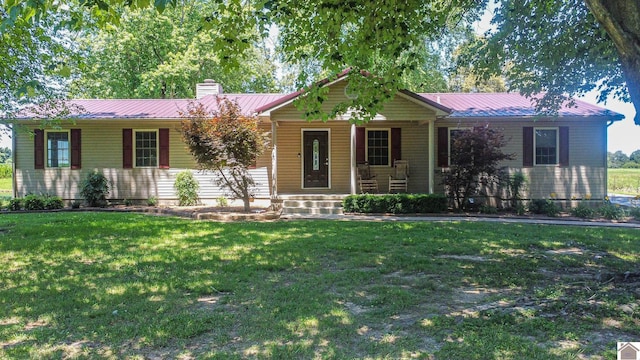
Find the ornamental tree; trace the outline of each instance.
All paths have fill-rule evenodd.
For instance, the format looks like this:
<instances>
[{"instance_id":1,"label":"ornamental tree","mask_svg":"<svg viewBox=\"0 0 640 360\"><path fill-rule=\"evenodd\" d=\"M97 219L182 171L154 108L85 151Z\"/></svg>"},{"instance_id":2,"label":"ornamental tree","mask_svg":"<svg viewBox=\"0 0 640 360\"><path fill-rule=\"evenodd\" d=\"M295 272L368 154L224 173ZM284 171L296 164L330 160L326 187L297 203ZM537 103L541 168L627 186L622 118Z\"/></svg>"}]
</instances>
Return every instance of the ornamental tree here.
<instances>
[{"instance_id":1,"label":"ornamental tree","mask_svg":"<svg viewBox=\"0 0 640 360\"><path fill-rule=\"evenodd\" d=\"M249 171L256 158L263 154L269 142L268 133L261 132L258 126L258 120L254 117L244 115L236 102L223 97L216 97L217 109L211 112L203 105L199 103L191 103L187 109L181 112L182 121L181 126L182 137L201 170L213 170L218 176L216 183L224 189L228 190L232 198L242 199L244 204L244 212L250 212L250 200L253 196L255 183Z\"/></svg>"},{"instance_id":2,"label":"ornamental tree","mask_svg":"<svg viewBox=\"0 0 640 360\"><path fill-rule=\"evenodd\" d=\"M499 184L501 171L500 162L516 158L514 154L506 154L502 152L502 147L506 145L507 141L500 130L491 128L488 124L474 127L472 129L458 132L455 137L451 139L450 164L450 170L444 177L443 182L453 203L454 209L461 210L468 209L471 197L479 193L483 187Z\"/></svg>"}]
</instances>

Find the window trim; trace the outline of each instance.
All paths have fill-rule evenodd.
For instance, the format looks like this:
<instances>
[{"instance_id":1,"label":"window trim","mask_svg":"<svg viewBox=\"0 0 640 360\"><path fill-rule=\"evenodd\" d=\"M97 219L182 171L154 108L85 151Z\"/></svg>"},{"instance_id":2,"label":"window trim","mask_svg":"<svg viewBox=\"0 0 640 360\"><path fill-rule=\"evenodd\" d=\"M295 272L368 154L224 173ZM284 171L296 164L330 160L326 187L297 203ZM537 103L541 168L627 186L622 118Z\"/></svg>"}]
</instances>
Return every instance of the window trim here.
<instances>
[{"instance_id":1,"label":"window trim","mask_svg":"<svg viewBox=\"0 0 640 360\"><path fill-rule=\"evenodd\" d=\"M70 128L66 130L44 130L44 162L45 168L54 169L71 169L71 133ZM66 133L67 135L68 148L67 150L68 166L49 166L49 161L50 155L49 157L48 134L52 133Z\"/></svg>"},{"instance_id":2,"label":"window trim","mask_svg":"<svg viewBox=\"0 0 640 360\"><path fill-rule=\"evenodd\" d=\"M386 131L388 137L387 152L387 156L388 164L384 165L378 165L368 164L372 167L392 167L392 155L391 132L391 128L370 128L366 127L365 130L365 161L369 163L369 131Z\"/></svg>"},{"instance_id":3,"label":"window trim","mask_svg":"<svg viewBox=\"0 0 640 360\"><path fill-rule=\"evenodd\" d=\"M159 168L159 153L160 149L159 138L159 129L132 129L132 162L133 168ZM156 136L156 166L137 166L137 147L136 134L139 132L154 132Z\"/></svg>"},{"instance_id":4,"label":"window trim","mask_svg":"<svg viewBox=\"0 0 640 360\"><path fill-rule=\"evenodd\" d=\"M451 167L451 156L452 150L451 152L452 140L452 132L457 131L469 131L473 130L473 127L448 127L448 142L447 155L448 167Z\"/></svg>"},{"instance_id":5,"label":"window trim","mask_svg":"<svg viewBox=\"0 0 640 360\"><path fill-rule=\"evenodd\" d=\"M533 127L533 165L543 167L555 167L559 166L560 162L560 132L559 127ZM538 164L537 159L537 134L536 136L538 130L554 130L556 135L555 138L556 142L555 151L555 163L551 164Z\"/></svg>"}]
</instances>

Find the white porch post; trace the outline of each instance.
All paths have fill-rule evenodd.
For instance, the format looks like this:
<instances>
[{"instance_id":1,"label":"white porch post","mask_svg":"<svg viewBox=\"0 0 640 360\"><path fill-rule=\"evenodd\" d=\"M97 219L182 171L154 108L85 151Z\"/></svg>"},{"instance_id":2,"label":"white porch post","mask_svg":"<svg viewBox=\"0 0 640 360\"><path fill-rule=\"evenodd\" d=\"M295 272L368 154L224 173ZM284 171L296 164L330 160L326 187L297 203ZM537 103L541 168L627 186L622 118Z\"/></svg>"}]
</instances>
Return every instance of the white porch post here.
<instances>
[{"instance_id":1,"label":"white porch post","mask_svg":"<svg viewBox=\"0 0 640 360\"><path fill-rule=\"evenodd\" d=\"M356 181L356 168L357 170L356 161L356 125L351 123L350 140L350 160L351 158L350 165L350 184L351 194L357 194Z\"/></svg>"},{"instance_id":2,"label":"white porch post","mask_svg":"<svg viewBox=\"0 0 640 360\"><path fill-rule=\"evenodd\" d=\"M272 182L271 187L271 199L273 200L278 198L277 185L277 123L272 120L271 129L272 152L271 157L271 163L272 167L271 172L271 178Z\"/></svg>"},{"instance_id":3,"label":"white porch post","mask_svg":"<svg viewBox=\"0 0 640 360\"><path fill-rule=\"evenodd\" d=\"M435 119L429 121L428 126L428 150L429 154L428 159L428 169L429 173L428 178L428 188L429 194L433 194L434 192L435 161Z\"/></svg>"}]
</instances>

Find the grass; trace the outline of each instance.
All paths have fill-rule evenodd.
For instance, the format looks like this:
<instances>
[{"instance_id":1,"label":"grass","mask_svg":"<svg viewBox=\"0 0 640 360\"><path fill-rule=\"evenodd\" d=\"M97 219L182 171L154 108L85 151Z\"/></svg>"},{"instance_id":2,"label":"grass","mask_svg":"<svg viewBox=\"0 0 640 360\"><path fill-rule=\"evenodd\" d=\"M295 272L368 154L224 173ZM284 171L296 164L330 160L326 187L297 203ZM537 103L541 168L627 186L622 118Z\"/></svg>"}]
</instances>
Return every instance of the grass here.
<instances>
[{"instance_id":1,"label":"grass","mask_svg":"<svg viewBox=\"0 0 640 360\"><path fill-rule=\"evenodd\" d=\"M608 192L613 193L631 195L640 195L640 169L608 169Z\"/></svg>"},{"instance_id":2,"label":"grass","mask_svg":"<svg viewBox=\"0 0 640 360\"><path fill-rule=\"evenodd\" d=\"M478 223L372 222L305 221L225 224L135 214L73 213L4 214L0 216L0 358L190 358L213 359L368 358L573 359L580 356L614 358L616 342L640 338L639 283L620 280L625 271L637 272L640 251L639 230Z\"/></svg>"}]
</instances>

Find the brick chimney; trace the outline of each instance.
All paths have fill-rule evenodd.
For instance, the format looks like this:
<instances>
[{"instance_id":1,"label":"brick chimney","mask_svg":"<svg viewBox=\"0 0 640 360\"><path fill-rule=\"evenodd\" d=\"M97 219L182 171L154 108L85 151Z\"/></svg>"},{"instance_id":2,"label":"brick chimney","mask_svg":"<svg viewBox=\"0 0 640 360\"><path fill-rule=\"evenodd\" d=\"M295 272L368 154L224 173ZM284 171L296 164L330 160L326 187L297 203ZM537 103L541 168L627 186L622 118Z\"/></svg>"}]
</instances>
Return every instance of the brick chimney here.
<instances>
[{"instance_id":1,"label":"brick chimney","mask_svg":"<svg viewBox=\"0 0 640 360\"><path fill-rule=\"evenodd\" d=\"M223 92L222 86L211 79L205 79L203 83L196 84L196 99L200 99L205 96L209 95L213 95L222 94Z\"/></svg>"}]
</instances>

